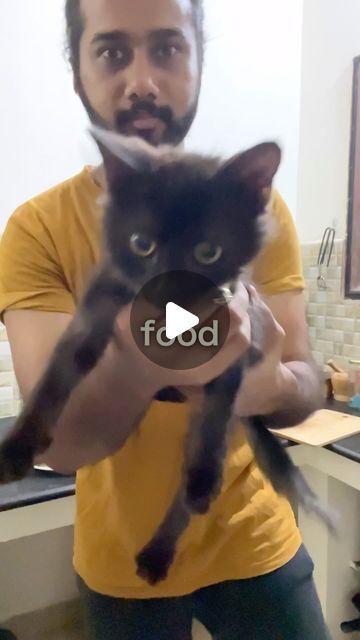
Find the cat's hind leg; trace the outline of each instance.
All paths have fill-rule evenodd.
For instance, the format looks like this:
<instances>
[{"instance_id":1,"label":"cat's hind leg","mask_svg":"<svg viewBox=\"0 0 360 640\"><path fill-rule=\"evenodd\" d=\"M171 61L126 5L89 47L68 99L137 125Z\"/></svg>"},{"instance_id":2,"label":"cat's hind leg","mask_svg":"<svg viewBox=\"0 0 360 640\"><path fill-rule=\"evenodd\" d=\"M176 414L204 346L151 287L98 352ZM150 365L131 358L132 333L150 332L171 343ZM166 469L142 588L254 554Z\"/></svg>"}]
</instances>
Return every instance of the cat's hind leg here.
<instances>
[{"instance_id":1,"label":"cat's hind leg","mask_svg":"<svg viewBox=\"0 0 360 640\"><path fill-rule=\"evenodd\" d=\"M235 398L241 384L243 373L242 364L238 363L205 387L205 393L204 404L201 416L195 415L190 426L185 450L184 471L185 495L186 502L193 513L202 514L207 512L211 503L220 492L223 478L223 468L226 455L228 429L232 415Z\"/></svg>"},{"instance_id":2,"label":"cat's hind leg","mask_svg":"<svg viewBox=\"0 0 360 640\"><path fill-rule=\"evenodd\" d=\"M150 585L154 585L163 580L167 577L169 569L174 559L176 551L176 545L178 540L190 521L190 512L185 504L182 490L180 490L175 498L158 530L150 541L136 557L137 571L137 575L149 583Z\"/></svg>"}]
</instances>

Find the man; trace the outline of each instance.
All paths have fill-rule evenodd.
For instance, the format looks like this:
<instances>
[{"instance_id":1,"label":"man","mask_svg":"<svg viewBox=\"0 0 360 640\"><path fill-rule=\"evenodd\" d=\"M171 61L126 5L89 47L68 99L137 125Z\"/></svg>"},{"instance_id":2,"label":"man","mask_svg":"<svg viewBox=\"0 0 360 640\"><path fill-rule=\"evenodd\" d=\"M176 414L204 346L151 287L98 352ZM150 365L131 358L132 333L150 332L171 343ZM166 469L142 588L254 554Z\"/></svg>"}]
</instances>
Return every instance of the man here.
<instances>
[{"instance_id":1,"label":"man","mask_svg":"<svg viewBox=\"0 0 360 640\"><path fill-rule=\"evenodd\" d=\"M179 543L176 559L166 580L152 588L136 576L134 557L159 525L179 483L183 443L189 412L189 405L151 400L165 386L185 386L195 390L213 379L244 353L250 342L247 293L241 286L230 307L231 327L229 338L219 354L209 363L193 370L162 369L145 360L132 341L128 309L119 316L110 346L99 365L75 391L56 428L54 443L42 459L53 468L68 474L77 470L77 504L74 563L85 605L90 637L98 639L160 640L167 638L190 640L192 619L199 618L217 640L272 638L286 640L323 640L327 634L312 579L313 565L302 545L289 503L275 493L259 471L240 425L233 437L227 461L222 492L206 516L194 517ZM144 138L153 144L181 142L186 135L196 112L201 79L203 48L203 18L200 0L66 0L66 12L70 57L74 72L74 86L93 122ZM1 294L0 305L10 340L18 382L25 400L42 372L57 341L68 324L91 271L100 254L101 214L98 199L104 188L103 168L88 170L23 205L12 215L2 241L0 260ZM255 298L265 320L264 361L248 375L237 401L237 415L265 414L272 420L304 418L319 406L319 383L309 355L299 248L290 214L280 195L272 194L272 207L278 231L254 265L253 279L267 306Z\"/></svg>"}]
</instances>

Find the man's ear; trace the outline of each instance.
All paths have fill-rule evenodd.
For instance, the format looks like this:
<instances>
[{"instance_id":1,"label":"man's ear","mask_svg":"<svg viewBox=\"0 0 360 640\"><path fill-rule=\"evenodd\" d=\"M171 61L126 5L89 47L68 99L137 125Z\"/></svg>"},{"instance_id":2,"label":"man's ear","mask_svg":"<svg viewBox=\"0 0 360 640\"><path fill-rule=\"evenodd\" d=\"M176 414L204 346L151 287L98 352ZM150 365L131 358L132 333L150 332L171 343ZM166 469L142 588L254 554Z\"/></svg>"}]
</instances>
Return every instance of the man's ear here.
<instances>
[{"instance_id":1,"label":"man's ear","mask_svg":"<svg viewBox=\"0 0 360 640\"><path fill-rule=\"evenodd\" d=\"M262 191L263 190L271 189L273 181L281 162L281 149L275 142L268 142L256 146L242 153L235 156L224 165L219 171L218 175L222 175L240 183L247 184L251 187Z\"/></svg>"}]
</instances>

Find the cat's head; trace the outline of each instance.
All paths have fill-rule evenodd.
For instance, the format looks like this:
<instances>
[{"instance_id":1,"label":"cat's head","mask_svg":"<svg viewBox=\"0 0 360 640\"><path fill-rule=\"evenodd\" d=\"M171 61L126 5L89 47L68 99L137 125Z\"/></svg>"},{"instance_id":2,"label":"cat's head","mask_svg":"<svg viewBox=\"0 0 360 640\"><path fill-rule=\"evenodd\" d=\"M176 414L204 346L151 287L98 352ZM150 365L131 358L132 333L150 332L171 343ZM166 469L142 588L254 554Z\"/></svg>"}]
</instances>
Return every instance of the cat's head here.
<instances>
[{"instance_id":1,"label":"cat's head","mask_svg":"<svg viewBox=\"0 0 360 640\"><path fill-rule=\"evenodd\" d=\"M185 270L206 276L217 286L233 281L256 257L264 241L264 215L272 183L281 161L281 151L276 143L264 143L234 157L226 162L200 155L189 154L177 149L166 147L154 148L138 138L126 138L110 131L92 129L103 156L108 188L105 225L106 243L113 260L121 269L136 291L153 278L161 273L178 270Z\"/></svg>"}]
</instances>

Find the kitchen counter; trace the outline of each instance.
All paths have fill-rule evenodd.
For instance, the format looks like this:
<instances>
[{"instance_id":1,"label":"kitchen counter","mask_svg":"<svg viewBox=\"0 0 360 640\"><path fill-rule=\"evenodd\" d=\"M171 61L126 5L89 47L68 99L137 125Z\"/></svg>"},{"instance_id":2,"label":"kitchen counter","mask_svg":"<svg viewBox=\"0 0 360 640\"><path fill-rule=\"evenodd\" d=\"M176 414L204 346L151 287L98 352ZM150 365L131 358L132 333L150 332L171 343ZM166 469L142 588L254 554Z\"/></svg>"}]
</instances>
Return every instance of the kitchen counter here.
<instances>
[{"instance_id":1,"label":"kitchen counter","mask_svg":"<svg viewBox=\"0 0 360 640\"><path fill-rule=\"evenodd\" d=\"M75 476L62 476L53 472L39 471L34 469L28 477L20 481L5 485L0 487L0 511L4 511L31 505L39 504L44 502L74 495L75 491ZM14 423L15 418L4 418L0 420L0 441L3 439Z\"/></svg>"},{"instance_id":2,"label":"kitchen counter","mask_svg":"<svg viewBox=\"0 0 360 640\"><path fill-rule=\"evenodd\" d=\"M36 587L31 594L33 610L42 609L52 603L70 600L78 595L71 562L76 505L75 494L75 477L34 470L26 479L0 488L0 549L2 566L9 566L5 572L8 592L18 594L23 589L23 597L17 597L10 607L10 599L0 599L0 620L4 621L28 611L29 593L23 579L23 566L31 574L40 571L43 588ZM315 581L326 618L334 640L340 640L343 636L339 630L340 621L352 617L351 594L358 589L358 575L350 568L351 560L358 560L360 555L359 523L360 519L360 435L337 442L324 448L292 443L282 440L295 464L301 468L305 477L325 507L338 513L341 526L340 536L333 539L323 524L300 509L297 514L299 528L304 542L315 563ZM0 442L14 423L14 418L0 419ZM329 403L326 408L342 412L353 413L345 404Z\"/></svg>"},{"instance_id":3,"label":"kitchen counter","mask_svg":"<svg viewBox=\"0 0 360 640\"><path fill-rule=\"evenodd\" d=\"M360 434L355 436L350 437L329 445L326 448L347 458L356 462L360 462ZM329 401L326 408L355 416L360 417L360 412L354 409L351 409L347 404L334 401Z\"/></svg>"},{"instance_id":4,"label":"kitchen counter","mask_svg":"<svg viewBox=\"0 0 360 640\"><path fill-rule=\"evenodd\" d=\"M0 511L3 511L25 506L38 504L44 502L74 495L75 491L75 476L62 476L52 472L48 472L33 470L33 472L24 480L0 487ZM356 462L360 462L360 435L348 438L327 446L326 448L340 455ZM360 416L359 412L352 410L344 403L334 402L328 402L326 408L351 414ZM4 418L0 420L0 442L14 423L15 418ZM296 443L292 443L285 439L281 439L282 444L286 447L296 446Z\"/></svg>"}]
</instances>

